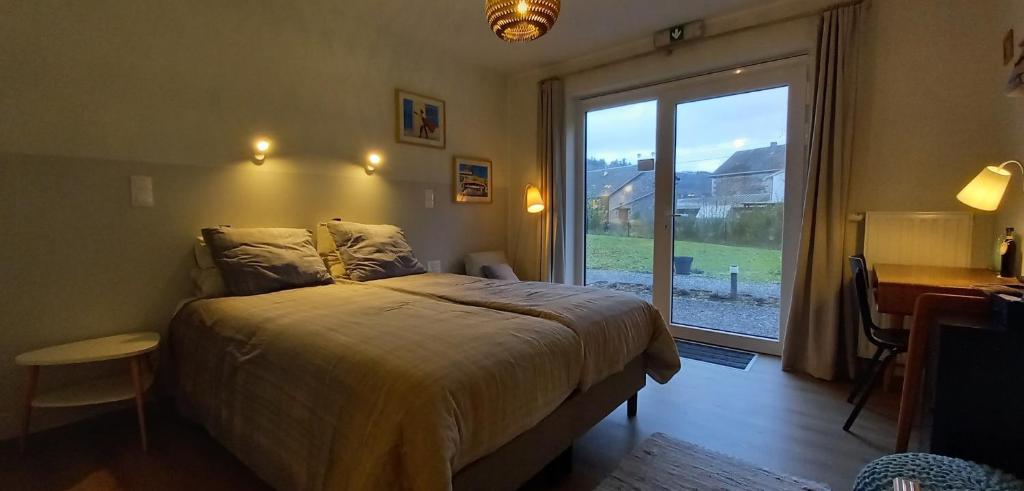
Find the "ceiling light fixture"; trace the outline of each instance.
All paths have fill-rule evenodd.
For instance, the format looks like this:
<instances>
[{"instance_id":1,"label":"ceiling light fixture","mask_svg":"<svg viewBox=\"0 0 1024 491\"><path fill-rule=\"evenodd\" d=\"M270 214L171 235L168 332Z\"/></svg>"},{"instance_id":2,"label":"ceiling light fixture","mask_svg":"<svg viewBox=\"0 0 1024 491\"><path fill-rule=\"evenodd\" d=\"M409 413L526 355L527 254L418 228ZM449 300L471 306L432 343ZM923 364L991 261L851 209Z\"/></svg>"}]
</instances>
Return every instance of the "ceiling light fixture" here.
<instances>
[{"instance_id":1,"label":"ceiling light fixture","mask_svg":"<svg viewBox=\"0 0 1024 491\"><path fill-rule=\"evenodd\" d=\"M486 0L486 17L493 32L500 38L508 42L526 42L534 40L546 34L553 26L558 18L560 10L560 0Z\"/></svg>"}]
</instances>

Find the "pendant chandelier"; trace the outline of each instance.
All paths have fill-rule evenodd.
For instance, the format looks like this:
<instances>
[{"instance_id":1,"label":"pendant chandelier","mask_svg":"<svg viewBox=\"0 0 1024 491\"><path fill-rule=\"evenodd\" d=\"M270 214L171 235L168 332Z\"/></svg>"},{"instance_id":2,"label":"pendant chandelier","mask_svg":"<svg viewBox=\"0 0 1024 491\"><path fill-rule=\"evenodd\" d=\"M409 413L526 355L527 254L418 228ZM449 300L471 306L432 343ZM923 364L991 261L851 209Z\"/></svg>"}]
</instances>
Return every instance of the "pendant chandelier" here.
<instances>
[{"instance_id":1,"label":"pendant chandelier","mask_svg":"<svg viewBox=\"0 0 1024 491\"><path fill-rule=\"evenodd\" d=\"M486 13L487 19L494 33L500 38L508 42L526 42L534 40L546 34L552 27L557 20L560 10L560 0L486 0Z\"/></svg>"}]
</instances>

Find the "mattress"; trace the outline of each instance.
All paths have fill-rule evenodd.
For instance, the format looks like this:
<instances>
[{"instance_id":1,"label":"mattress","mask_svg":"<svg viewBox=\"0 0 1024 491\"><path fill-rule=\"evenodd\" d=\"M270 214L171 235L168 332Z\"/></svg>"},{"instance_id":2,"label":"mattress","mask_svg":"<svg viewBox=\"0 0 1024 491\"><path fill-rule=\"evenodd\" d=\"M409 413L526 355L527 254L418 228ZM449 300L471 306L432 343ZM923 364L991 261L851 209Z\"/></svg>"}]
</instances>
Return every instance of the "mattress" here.
<instances>
[{"instance_id":1,"label":"mattress","mask_svg":"<svg viewBox=\"0 0 1024 491\"><path fill-rule=\"evenodd\" d=\"M570 329L581 339L585 359L581 368L581 389L585 390L612 374L619 372L634 358L643 356L647 373L658 383L667 383L680 369L680 360L675 343L660 312L648 302L634 295L616 291L541 282L523 282L496 280L453 274L430 273L375 281L368 284L394 291L422 295L459 304L515 313L557 322Z\"/></svg>"},{"instance_id":2,"label":"mattress","mask_svg":"<svg viewBox=\"0 0 1024 491\"><path fill-rule=\"evenodd\" d=\"M252 296L199 300L185 306L172 321L170 334L182 406L216 438L263 479L280 490L361 489L450 489L452 475L465 465L493 451L541 421L577 389L583 350L575 334L557 323L504 312L445 303L418 296L361 285L339 284Z\"/></svg>"}]
</instances>

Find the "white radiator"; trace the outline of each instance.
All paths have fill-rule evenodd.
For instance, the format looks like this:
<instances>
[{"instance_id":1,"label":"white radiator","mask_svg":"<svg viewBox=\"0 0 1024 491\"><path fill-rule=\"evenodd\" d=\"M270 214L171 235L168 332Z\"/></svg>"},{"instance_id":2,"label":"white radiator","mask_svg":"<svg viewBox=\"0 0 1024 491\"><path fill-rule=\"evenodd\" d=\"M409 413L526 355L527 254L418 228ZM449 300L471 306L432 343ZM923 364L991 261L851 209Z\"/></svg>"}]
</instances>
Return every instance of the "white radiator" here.
<instances>
[{"instance_id":1,"label":"white radiator","mask_svg":"<svg viewBox=\"0 0 1024 491\"><path fill-rule=\"evenodd\" d=\"M870 266L881 263L888 264L970 267L972 260L973 214L968 212L867 212L865 216L864 254Z\"/></svg>"},{"instance_id":2,"label":"white radiator","mask_svg":"<svg viewBox=\"0 0 1024 491\"><path fill-rule=\"evenodd\" d=\"M875 264L891 264L966 267L970 267L972 262L973 220L974 214L967 212L866 212L864 220L864 253L869 269ZM876 348L860 333L858 343L858 354L862 357L870 357ZM877 319L883 327L897 327L888 319Z\"/></svg>"}]
</instances>

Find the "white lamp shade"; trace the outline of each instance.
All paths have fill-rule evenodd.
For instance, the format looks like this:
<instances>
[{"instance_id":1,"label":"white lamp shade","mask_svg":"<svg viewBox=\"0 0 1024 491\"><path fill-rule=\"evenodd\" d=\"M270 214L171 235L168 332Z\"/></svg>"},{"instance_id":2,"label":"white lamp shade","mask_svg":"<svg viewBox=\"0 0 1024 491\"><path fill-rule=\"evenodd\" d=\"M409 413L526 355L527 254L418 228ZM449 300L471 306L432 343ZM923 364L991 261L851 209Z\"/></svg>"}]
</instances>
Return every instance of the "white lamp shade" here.
<instances>
[{"instance_id":1,"label":"white lamp shade","mask_svg":"<svg viewBox=\"0 0 1024 491\"><path fill-rule=\"evenodd\" d=\"M985 211L993 211L997 209L1003 197L1011 178L1011 173L1003 168L994 166L988 166L982 171L966 186L957 194L957 199L968 206Z\"/></svg>"},{"instance_id":2,"label":"white lamp shade","mask_svg":"<svg viewBox=\"0 0 1024 491\"><path fill-rule=\"evenodd\" d=\"M543 212L545 208L544 201L539 189L532 185L528 185L526 193L526 207L528 213L535 214Z\"/></svg>"}]
</instances>

